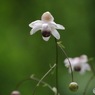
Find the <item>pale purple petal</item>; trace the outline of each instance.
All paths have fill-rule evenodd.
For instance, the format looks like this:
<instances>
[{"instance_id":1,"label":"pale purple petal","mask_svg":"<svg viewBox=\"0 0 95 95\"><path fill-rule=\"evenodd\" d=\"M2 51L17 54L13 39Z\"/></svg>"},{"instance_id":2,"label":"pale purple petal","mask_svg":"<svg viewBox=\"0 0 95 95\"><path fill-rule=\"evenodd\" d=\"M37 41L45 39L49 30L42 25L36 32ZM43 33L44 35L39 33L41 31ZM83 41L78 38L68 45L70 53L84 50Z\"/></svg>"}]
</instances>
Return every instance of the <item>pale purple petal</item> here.
<instances>
[{"instance_id":1,"label":"pale purple petal","mask_svg":"<svg viewBox=\"0 0 95 95\"><path fill-rule=\"evenodd\" d=\"M75 57L74 59L73 57L72 64L74 65L78 65L79 63L79 59L80 61L79 57Z\"/></svg>"},{"instance_id":2,"label":"pale purple petal","mask_svg":"<svg viewBox=\"0 0 95 95\"><path fill-rule=\"evenodd\" d=\"M90 64L85 63L83 64L81 64L81 69L80 73L83 74L84 74L86 70L90 71L91 69L89 65Z\"/></svg>"},{"instance_id":3,"label":"pale purple petal","mask_svg":"<svg viewBox=\"0 0 95 95\"><path fill-rule=\"evenodd\" d=\"M90 65L87 63L85 63L84 66L86 70L90 71L91 69Z\"/></svg>"},{"instance_id":4,"label":"pale purple petal","mask_svg":"<svg viewBox=\"0 0 95 95\"><path fill-rule=\"evenodd\" d=\"M84 63L88 61L88 59L86 55L82 55L81 57L80 55L80 63Z\"/></svg>"},{"instance_id":5,"label":"pale purple petal","mask_svg":"<svg viewBox=\"0 0 95 95\"><path fill-rule=\"evenodd\" d=\"M84 74L85 72L85 70L82 66L81 71L79 71L80 74Z\"/></svg>"},{"instance_id":6,"label":"pale purple petal","mask_svg":"<svg viewBox=\"0 0 95 95\"><path fill-rule=\"evenodd\" d=\"M72 66L72 60L74 59L70 58L68 59L70 60L68 61L67 57L64 61L66 67L70 66L69 61L70 61L70 62Z\"/></svg>"}]
</instances>

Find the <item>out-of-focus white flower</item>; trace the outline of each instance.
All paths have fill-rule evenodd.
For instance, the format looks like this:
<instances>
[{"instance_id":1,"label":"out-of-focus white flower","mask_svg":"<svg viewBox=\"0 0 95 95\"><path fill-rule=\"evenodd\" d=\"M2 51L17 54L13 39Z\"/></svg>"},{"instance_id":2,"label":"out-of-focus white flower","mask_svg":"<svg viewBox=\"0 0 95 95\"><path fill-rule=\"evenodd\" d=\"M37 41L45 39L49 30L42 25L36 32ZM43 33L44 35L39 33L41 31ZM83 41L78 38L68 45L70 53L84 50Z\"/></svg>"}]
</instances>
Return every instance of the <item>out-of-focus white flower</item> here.
<instances>
[{"instance_id":1,"label":"out-of-focus white flower","mask_svg":"<svg viewBox=\"0 0 95 95\"><path fill-rule=\"evenodd\" d=\"M60 95L60 93L57 93L57 88L55 87L53 87L52 90L55 94L56 95Z\"/></svg>"},{"instance_id":2,"label":"out-of-focus white flower","mask_svg":"<svg viewBox=\"0 0 95 95\"><path fill-rule=\"evenodd\" d=\"M73 58L69 58L71 65L73 71L77 71L81 74L84 74L86 70L90 71L91 69L89 64L87 63L88 59L86 55L81 55L83 56ZM66 60L65 58L64 62L66 67L69 67L69 72L71 73L70 65L67 58Z\"/></svg>"},{"instance_id":3,"label":"out-of-focus white flower","mask_svg":"<svg viewBox=\"0 0 95 95\"><path fill-rule=\"evenodd\" d=\"M55 94L57 94L57 90L56 87L53 87L52 89Z\"/></svg>"},{"instance_id":4,"label":"out-of-focus white flower","mask_svg":"<svg viewBox=\"0 0 95 95\"><path fill-rule=\"evenodd\" d=\"M56 39L60 39L60 35L56 29L63 29L64 30L65 29L62 25L58 24L55 23L54 20L53 16L49 13L51 12L46 12L41 16L41 20L37 20L29 24L30 27L32 28L30 32L30 35L32 35L38 31L39 30L41 30L42 36L42 38L46 41L48 41L51 35L52 34Z\"/></svg>"},{"instance_id":5,"label":"out-of-focus white flower","mask_svg":"<svg viewBox=\"0 0 95 95\"><path fill-rule=\"evenodd\" d=\"M20 92L18 91L14 91L10 94L13 95L20 95Z\"/></svg>"},{"instance_id":6,"label":"out-of-focus white flower","mask_svg":"<svg viewBox=\"0 0 95 95\"><path fill-rule=\"evenodd\" d=\"M94 87L93 92L95 95L95 89Z\"/></svg>"}]
</instances>

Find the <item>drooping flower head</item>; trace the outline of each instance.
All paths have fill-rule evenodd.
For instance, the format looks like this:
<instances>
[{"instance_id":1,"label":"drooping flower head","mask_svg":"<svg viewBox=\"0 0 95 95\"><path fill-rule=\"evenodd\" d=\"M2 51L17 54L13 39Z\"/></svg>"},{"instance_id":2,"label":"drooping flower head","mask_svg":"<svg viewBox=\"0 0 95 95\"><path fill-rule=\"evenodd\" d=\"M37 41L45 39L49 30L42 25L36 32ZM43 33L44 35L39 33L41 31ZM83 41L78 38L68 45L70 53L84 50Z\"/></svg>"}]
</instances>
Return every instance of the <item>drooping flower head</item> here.
<instances>
[{"instance_id":1,"label":"drooping flower head","mask_svg":"<svg viewBox=\"0 0 95 95\"><path fill-rule=\"evenodd\" d=\"M30 27L32 28L30 32L30 35L32 35L38 31L39 30L41 30L42 38L46 41L48 41L51 35L52 34L56 39L60 39L60 35L56 29L63 29L64 30L65 29L62 25L58 24L57 25L54 21L54 19L50 12L46 12L42 14L44 15L41 16L41 20L37 20L29 24Z\"/></svg>"},{"instance_id":2,"label":"drooping flower head","mask_svg":"<svg viewBox=\"0 0 95 95\"><path fill-rule=\"evenodd\" d=\"M77 71L81 74L84 74L86 70L90 71L91 69L88 63L87 64L88 59L86 55L81 55L83 56L73 58L69 58L72 68L73 71ZM69 67L69 71L71 74L71 70L69 66L70 66L70 65L67 59L65 59L64 62L66 67Z\"/></svg>"}]
</instances>

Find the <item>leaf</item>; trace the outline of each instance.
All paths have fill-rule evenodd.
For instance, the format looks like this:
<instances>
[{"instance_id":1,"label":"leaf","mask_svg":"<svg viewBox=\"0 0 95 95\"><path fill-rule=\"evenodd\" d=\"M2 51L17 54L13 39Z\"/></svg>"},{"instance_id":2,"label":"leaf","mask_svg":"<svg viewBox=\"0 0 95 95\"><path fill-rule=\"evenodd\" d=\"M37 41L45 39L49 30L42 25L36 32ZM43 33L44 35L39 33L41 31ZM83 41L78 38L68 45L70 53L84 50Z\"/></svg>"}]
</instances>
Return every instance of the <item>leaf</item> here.
<instances>
[{"instance_id":1,"label":"leaf","mask_svg":"<svg viewBox=\"0 0 95 95\"><path fill-rule=\"evenodd\" d=\"M46 87L47 85L48 84L44 84L43 87Z\"/></svg>"},{"instance_id":2,"label":"leaf","mask_svg":"<svg viewBox=\"0 0 95 95\"><path fill-rule=\"evenodd\" d=\"M63 42L61 41L57 42L58 46L59 45L63 48L64 48L66 47L61 44Z\"/></svg>"},{"instance_id":3,"label":"leaf","mask_svg":"<svg viewBox=\"0 0 95 95\"><path fill-rule=\"evenodd\" d=\"M34 74L33 74L29 77L32 78L34 77Z\"/></svg>"},{"instance_id":4,"label":"leaf","mask_svg":"<svg viewBox=\"0 0 95 95\"><path fill-rule=\"evenodd\" d=\"M95 59L92 57L87 60L89 61L93 61Z\"/></svg>"}]
</instances>

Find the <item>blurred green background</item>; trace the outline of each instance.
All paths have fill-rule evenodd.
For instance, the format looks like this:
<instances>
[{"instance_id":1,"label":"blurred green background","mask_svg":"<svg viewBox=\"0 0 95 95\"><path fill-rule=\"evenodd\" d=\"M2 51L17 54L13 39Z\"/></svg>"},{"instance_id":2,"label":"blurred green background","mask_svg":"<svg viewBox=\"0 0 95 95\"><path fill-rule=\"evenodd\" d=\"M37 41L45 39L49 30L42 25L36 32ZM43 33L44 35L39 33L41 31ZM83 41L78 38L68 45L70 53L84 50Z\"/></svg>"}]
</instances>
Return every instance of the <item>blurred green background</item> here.
<instances>
[{"instance_id":1,"label":"blurred green background","mask_svg":"<svg viewBox=\"0 0 95 95\"><path fill-rule=\"evenodd\" d=\"M40 31L36 33L37 34L31 36L30 33L31 28L27 25L33 21L40 19L42 14L47 11L51 12L55 19L55 22L61 24L67 28L63 31L64 30L58 30L61 36L60 40L65 47L65 50L69 57L74 57L79 56L83 54L86 54L89 58L91 57L95 57L95 51L94 53L95 47L95 15L95 0L23 0L0 0L0 95L10 95L10 94L14 89L17 83L21 80L25 78L30 76L31 74L35 74L35 77L40 78L50 69L49 64L53 65L55 62L55 45L53 35L48 42L46 42L42 39ZM60 95L81 95L88 80L92 74L92 72L87 72L83 75L78 74L80 73L75 72L74 75L75 80L79 85L79 90L76 92L71 92L68 87L68 86L71 81L71 76L68 72L63 63L63 60L66 58L60 49L59 50L59 87ZM31 94L37 82L33 80L28 80L30 81L25 81L18 89L21 93L21 95L33 95ZM42 84L37 90L36 95L54 95L54 94L49 88L45 87L43 89ZM55 74L53 75L50 73L44 80L52 86L55 86ZM93 95L92 90L95 86L95 78L94 78L89 86L87 91L87 95ZM94 62L93 61L93 66L95 67Z\"/></svg>"}]
</instances>

